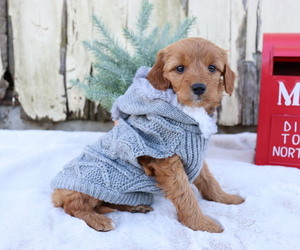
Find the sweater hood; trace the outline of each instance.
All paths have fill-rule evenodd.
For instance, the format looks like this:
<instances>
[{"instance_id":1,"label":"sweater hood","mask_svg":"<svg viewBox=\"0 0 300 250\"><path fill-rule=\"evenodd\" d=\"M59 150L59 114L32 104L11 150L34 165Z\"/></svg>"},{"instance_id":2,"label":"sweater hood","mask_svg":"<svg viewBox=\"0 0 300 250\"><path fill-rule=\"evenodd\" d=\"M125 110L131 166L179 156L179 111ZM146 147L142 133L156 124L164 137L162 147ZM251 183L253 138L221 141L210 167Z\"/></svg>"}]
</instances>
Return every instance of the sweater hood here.
<instances>
[{"instance_id":1,"label":"sweater hood","mask_svg":"<svg viewBox=\"0 0 300 250\"><path fill-rule=\"evenodd\" d=\"M138 69L131 85L124 94L116 99L112 108L111 113L113 120L126 119L131 115L155 115L174 120L186 126L187 129L191 129L195 132L197 130L207 138L211 135L217 132L216 122L214 118L209 116L203 108L188 107L178 103L177 96L172 89L168 89L165 91L155 89L146 78L151 68L142 66Z\"/></svg>"},{"instance_id":2,"label":"sweater hood","mask_svg":"<svg viewBox=\"0 0 300 250\"><path fill-rule=\"evenodd\" d=\"M113 120L124 119L131 115L156 115L168 118L188 124L192 124L197 125L196 121L194 120L179 109L179 105L177 101L177 97L173 90L169 89L165 91L161 91L154 88L146 78L151 68L144 67L140 67L137 71L133 82L124 95L117 98L112 108L111 112Z\"/></svg>"}]
</instances>

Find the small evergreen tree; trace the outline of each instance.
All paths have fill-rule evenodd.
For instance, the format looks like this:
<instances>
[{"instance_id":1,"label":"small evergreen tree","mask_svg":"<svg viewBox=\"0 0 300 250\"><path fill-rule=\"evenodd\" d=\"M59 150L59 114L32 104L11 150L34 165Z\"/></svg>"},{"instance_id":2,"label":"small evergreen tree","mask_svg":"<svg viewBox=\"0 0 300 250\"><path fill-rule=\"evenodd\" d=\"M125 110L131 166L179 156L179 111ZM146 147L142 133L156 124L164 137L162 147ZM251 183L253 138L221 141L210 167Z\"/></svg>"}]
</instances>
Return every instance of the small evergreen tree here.
<instances>
[{"instance_id":1,"label":"small evergreen tree","mask_svg":"<svg viewBox=\"0 0 300 250\"><path fill-rule=\"evenodd\" d=\"M86 76L84 82L76 81L71 82L80 88L84 91L87 98L98 103L109 112L115 99L124 93L131 84L136 71L141 66L146 66L150 67L154 64L157 52L169 44L186 37L190 28L195 21L195 18L185 18L181 24L176 28L174 32L171 32L171 25L167 23L161 30L157 27L149 31L149 20L154 6L147 1L143 0L138 19L136 25L135 30L132 30L127 27L123 29L123 33L126 40L133 48L135 52L131 53L120 44L108 30L103 21L99 17L93 16L92 20L94 25L101 36L101 39L92 41L84 41L84 45L95 57L95 61L93 64L93 73Z\"/></svg>"}]
</instances>

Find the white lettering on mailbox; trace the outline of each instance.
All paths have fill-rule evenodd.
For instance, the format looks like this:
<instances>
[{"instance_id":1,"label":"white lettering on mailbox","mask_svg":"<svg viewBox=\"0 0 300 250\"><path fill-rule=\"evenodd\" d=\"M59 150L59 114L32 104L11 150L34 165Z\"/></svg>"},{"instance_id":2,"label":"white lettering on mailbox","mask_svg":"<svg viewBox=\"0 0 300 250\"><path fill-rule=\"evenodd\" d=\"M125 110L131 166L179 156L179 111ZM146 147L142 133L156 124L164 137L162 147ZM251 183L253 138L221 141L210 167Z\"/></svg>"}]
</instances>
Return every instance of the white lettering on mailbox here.
<instances>
[{"instance_id":1,"label":"white lettering on mailbox","mask_svg":"<svg viewBox=\"0 0 300 250\"><path fill-rule=\"evenodd\" d=\"M285 106L300 106L300 82L297 82L294 87L290 94L288 92L283 82L282 81L278 81L279 87L278 100L277 105L282 105L282 98L283 96Z\"/></svg>"},{"instance_id":2,"label":"white lettering on mailbox","mask_svg":"<svg viewBox=\"0 0 300 250\"><path fill-rule=\"evenodd\" d=\"M294 124L289 123L291 122L285 121L284 122L283 131L286 132L288 132L292 130L295 132L299 131L298 130L298 122L296 121L295 120Z\"/></svg>"},{"instance_id":3,"label":"white lettering on mailbox","mask_svg":"<svg viewBox=\"0 0 300 250\"><path fill-rule=\"evenodd\" d=\"M289 158L300 159L300 148L287 147L283 146L273 146L272 155L272 156L276 156L285 158Z\"/></svg>"}]
</instances>

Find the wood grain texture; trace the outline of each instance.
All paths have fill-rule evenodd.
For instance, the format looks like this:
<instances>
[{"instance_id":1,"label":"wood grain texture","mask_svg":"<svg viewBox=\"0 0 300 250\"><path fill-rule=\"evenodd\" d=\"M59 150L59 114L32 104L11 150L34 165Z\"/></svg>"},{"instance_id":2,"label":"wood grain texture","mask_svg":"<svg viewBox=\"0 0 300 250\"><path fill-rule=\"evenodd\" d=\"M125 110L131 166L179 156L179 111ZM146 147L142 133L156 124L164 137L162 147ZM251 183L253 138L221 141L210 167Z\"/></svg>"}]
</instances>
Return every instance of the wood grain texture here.
<instances>
[{"instance_id":1,"label":"wood grain texture","mask_svg":"<svg viewBox=\"0 0 300 250\"><path fill-rule=\"evenodd\" d=\"M26 114L33 120L49 120L57 122L66 120L66 95L64 85L63 76L60 72L60 59L61 53L60 49L61 43L61 31L63 2L58 0L54 1L43 1L35 0L25 1L9 0L9 14L12 21L15 72L14 78L15 82L15 88L19 95L19 99Z\"/></svg>"}]
</instances>

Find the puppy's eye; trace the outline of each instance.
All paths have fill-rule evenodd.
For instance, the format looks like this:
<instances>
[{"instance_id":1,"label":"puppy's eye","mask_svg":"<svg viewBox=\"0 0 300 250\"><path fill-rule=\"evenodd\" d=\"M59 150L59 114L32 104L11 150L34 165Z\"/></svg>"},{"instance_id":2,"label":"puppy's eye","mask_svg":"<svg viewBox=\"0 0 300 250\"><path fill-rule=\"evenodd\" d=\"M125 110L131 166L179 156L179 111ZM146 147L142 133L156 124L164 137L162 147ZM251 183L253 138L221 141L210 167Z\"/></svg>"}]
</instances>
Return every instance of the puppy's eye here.
<instances>
[{"instance_id":1,"label":"puppy's eye","mask_svg":"<svg viewBox=\"0 0 300 250\"><path fill-rule=\"evenodd\" d=\"M216 67L213 65L209 65L208 67L209 71L213 73L214 71L215 73Z\"/></svg>"},{"instance_id":2,"label":"puppy's eye","mask_svg":"<svg viewBox=\"0 0 300 250\"><path fill-rule=\"evenodd\" d=\"M179 73L183 73L185 69L185 67L181 65L177 67L176 66L176 71Z\"/></svg>"}]
</instances>

